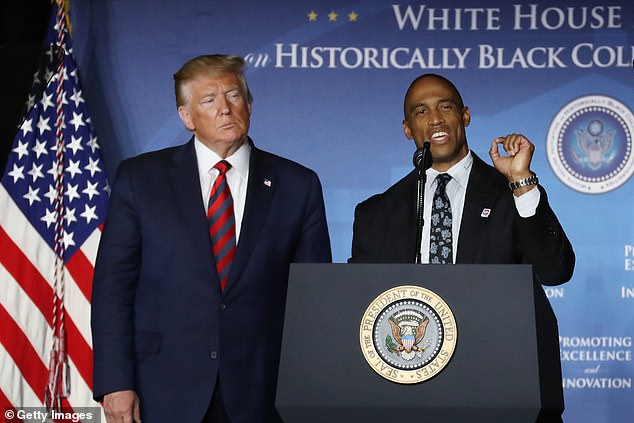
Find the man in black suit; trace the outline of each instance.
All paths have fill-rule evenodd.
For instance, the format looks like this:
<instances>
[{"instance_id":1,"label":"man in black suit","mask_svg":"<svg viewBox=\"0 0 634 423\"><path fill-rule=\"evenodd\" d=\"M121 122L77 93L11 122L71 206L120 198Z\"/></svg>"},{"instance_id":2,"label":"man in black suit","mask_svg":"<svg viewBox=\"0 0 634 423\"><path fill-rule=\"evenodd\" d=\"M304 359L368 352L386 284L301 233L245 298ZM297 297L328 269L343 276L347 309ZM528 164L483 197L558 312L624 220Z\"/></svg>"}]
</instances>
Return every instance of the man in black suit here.
<instances>
[{"instance_id":1,"label":"man in black suit","mask_svg":"<svg viewBox=\"0 0 634 423\"><path fill-rule=\"evenodd\" d=\"M468 149L465 128L470 124L470 113L454 84L440 75L424 74L413 81L405 95L403 128L406 136L422 149L424 142L430 142L433 163L427 174L425 197L423 239L421 249L422 262L497 264L532 264L537 281L545 285L557 285L568 281L573 273L575 258L572 247L548 202L545 190L538 183L537 176L529 169L535 147L524 135L513 134L493 140L489 153L495 167L489 166ZM416 244L417 210L417 171L413 171L383 193L372 197L356 206L351 262L409 263L414 261L418 248ZM432 228L442 215L448 230ZM431 203L448 204L450 210L437 211ZM443 192L438 186L440 179L445 179ZM503 145L504 155L498 152L498 145ZM435 197L438 187L440 197Z\"/></svg>"}]
</instances>

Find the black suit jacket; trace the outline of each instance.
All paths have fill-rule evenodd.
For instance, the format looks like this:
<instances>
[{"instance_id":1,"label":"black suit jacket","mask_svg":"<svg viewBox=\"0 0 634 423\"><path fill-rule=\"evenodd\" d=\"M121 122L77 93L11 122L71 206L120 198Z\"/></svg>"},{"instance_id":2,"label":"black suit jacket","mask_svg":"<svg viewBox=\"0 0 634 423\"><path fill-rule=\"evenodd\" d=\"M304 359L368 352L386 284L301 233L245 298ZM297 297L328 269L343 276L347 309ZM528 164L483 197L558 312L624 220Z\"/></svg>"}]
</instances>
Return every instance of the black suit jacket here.
<instances>
[{"instance_id":1,"label":"black suit jacket","mask_svg":"<svg viewBox=\"0 0 634 423\"><path fill-rule=\"evenodd\" d=\"M92 324L94 355L94 395L97 399L113 391L134 389L140 398L142 420L148 422L199 422L204 415L219 377L226 410L231 422L268 422L278 420L274 405L288 275L290 262L331 262L331 254L321 187L315 172L288 160L252 147L245 208L241 232L226 288L220 291L201 191L193 139L189 143L124 161L118 169L96 263L92 300Z\"/></svg>"},{"instance_id":2,"label":"black suit jacket","mask_svg":"<svg viewBox=\"0 0 634 423\"><path fill-rule=\"evenodd\" d=\"M536 214L528 219L519 216L506 178L472 153L474 160L467 187L456 258L456 263L487 264L532 264L536 276L540 283L547 285L556 285L568 281L572 276L575 260L573 249L554 213L548 203L546 192L540 185L541 197ZM417 172L413 171L383 193L374 196L359 204L355 210L355 215L351 262L400 263L413 263L417 249L416 240L416 210ZM482 210L490 209L489 217L482 217Z\"/></svg>"}]
</instances>

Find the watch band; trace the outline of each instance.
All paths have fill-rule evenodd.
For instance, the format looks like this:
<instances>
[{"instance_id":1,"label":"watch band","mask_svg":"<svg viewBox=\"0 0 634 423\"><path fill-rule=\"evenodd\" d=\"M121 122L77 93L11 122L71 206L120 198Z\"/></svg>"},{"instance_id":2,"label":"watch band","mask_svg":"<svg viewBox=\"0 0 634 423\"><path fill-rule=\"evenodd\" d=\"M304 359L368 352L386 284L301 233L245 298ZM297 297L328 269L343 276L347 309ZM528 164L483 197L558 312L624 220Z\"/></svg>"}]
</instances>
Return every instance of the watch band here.
<instances>
[{"instance_id":1,"label":"watch band","mask_svg":"<svg viewBox=\"0 0 634 423\"><path fill-rule=\"evenodd\" d=\"M512 191L519 188L531 185L538 184L538 179L537 175L533 173L531 176L526 178L515 181L509 183L509 187L511 191Z\"/></svg>"}]
</instances>

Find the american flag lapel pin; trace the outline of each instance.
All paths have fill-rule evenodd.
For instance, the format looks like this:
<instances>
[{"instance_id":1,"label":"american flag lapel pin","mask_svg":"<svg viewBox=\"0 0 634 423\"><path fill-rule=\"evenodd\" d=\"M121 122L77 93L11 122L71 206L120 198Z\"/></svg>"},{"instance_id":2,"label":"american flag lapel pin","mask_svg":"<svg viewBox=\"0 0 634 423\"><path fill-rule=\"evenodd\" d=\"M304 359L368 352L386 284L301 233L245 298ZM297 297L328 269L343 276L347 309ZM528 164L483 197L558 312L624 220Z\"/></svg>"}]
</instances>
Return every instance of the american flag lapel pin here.
<instances>
[{"instance_id":1,"label":"american flag lapel pin","mask_svg":"<svg viewBox=\"0 0 634 423\"><path fill-rule=\"evenodd\" d=\"M481 217L484 218L488 218L491 212L491 209L487 208L484 208L481 213Z\"/></svg>"},{"instance_id":2,"label":"american flag lapel pin","mask_svg":"<svg viewBox=\"0 0 634 423\"><path fill-rule=\"evenodd\" d=\"M271 188L272 184L272 181L270 179L266 178L263 183L266 187Z\"/></svg>"}]
</instances>

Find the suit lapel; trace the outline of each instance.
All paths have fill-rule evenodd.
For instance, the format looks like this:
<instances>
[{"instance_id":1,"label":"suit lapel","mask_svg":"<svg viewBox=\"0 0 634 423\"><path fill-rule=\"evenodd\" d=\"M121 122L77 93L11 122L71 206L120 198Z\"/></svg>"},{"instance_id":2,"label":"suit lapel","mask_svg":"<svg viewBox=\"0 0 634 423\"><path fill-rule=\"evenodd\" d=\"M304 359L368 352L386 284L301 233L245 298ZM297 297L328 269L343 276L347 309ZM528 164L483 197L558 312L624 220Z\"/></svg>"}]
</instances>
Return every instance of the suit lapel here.
<instances>
[{"instance_id":1,"label":"suit lapel","mask_svg":"<svg viewBox=\"0 0 634 423\"><path fill-rule=\"evenodd\" d=\"M487 176L487 165L478 157L473 153L473 166L469 177L464 206L459 237L457 263L473 263L480 241L483 232L485 228L486 219L482 217L483 210L487 208L491 210L499 194L493 183L491 178Z\"/></svg>"},{"instance_id":2,"label":"suit lapel","mask_svg":"<svg viewBox=\"0 0 634 423\"><path fill-rule=\"evenodd\" d=\"M241 230L235 256L231 268L228 281L224 294L231 290L244 268L259 237L269 212L274 192L277 186L276 173L270 161L265 154L252 145L249 169L249 178L247 188L246 201Z\"/></svg>"},{"instance_id":3,"label":"suit lapel","mask_svg":"<svg viewBox=\"0 0 634 423\"><path fill-rule=\"evenodd\" d=\"M215 286L219 286L209 234L209 228L201 198L201 189L193 138L189 142L176 152L169 170L169 175L177 206L182 217L184 232L188 233L202 261L204 266L210 274L212 283L215 282Z\"/></svg>"}]
</instances>

